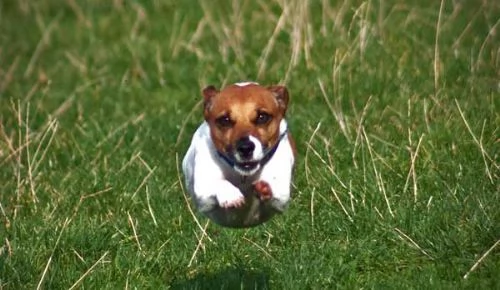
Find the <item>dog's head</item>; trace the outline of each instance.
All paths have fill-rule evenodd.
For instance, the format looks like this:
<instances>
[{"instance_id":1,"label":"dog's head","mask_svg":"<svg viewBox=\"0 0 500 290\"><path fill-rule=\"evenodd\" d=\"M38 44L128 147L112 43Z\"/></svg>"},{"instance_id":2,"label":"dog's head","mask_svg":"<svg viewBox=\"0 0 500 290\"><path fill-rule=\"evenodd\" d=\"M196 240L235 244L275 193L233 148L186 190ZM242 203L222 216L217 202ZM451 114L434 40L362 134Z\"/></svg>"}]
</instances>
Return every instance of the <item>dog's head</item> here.
<instances>
[{"instance_id":1,"label":"dog's head","mask_svg":"<svg viewBox=\"0 0 500 290\"><path fill-rule=\"evenodd\" d=\"M230 160L235 170L244 175L250 175L258 171L261 166L261 162L269 151L277 145L280 139L280 124L286 113L289 97L286 87L282 86L274 86L264 87L254 83L243 83L229 86L220 91L213 86L208 86L203 90L204 104L204 118L209 125L212 141L221 156Z\"/></svg>"}]
</instances>

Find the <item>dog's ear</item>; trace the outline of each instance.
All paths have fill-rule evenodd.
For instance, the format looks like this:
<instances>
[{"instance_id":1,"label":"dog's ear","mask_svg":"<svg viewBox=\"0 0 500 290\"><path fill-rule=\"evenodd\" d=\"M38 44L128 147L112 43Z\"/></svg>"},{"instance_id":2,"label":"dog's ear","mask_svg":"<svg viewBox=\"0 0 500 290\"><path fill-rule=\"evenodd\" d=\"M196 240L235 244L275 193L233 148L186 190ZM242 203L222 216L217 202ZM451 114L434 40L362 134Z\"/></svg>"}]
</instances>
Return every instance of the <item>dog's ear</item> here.
<instances>
[{"instance_id":1,"label":"dog's ear","mask_svg":"<svg viewBox=\"0 0 500 290\"><path fill-rule=\"evenodd\" d=\"M205 88L204 88L202 92L203 96L204 104L204 109L206 112L209 108L210 107L212 98L216 96L219 92L213 85L210 85Z\"/></svg>"},{"instance_id":2,"label":"dog's ear","mask_svg":"<svg viewBox=\"0 0 500 290\"><path fill-rule=\"evenodd\" d=\"M274 86L269 86L267 89L272 92L276 99L281 109L282 109L283 115L285 114L288 106L289 98L289 94L287 89L285 86L273 85Z\"/></svg>"}]
</instances>

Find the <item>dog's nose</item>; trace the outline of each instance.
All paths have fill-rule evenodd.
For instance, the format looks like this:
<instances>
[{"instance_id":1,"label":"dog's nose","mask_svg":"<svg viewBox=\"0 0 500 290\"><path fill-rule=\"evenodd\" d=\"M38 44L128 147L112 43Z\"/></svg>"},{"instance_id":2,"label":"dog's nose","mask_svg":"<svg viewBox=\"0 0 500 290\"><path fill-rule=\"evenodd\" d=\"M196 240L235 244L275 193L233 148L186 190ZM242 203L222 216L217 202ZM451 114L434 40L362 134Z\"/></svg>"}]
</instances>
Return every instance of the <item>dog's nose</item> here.
<instances>
[{"instance_id":1,"label":"dog's nose","mask_svg":"<svg viewBox=\"0 0 500 290\"><path fill-rule=\"evenodd\" d=\"M236 149L240 156L244 158L251 158L255 149L255 144L248 138L250 137L243 137L236 142Z\"/></svg>"}]
</instances>

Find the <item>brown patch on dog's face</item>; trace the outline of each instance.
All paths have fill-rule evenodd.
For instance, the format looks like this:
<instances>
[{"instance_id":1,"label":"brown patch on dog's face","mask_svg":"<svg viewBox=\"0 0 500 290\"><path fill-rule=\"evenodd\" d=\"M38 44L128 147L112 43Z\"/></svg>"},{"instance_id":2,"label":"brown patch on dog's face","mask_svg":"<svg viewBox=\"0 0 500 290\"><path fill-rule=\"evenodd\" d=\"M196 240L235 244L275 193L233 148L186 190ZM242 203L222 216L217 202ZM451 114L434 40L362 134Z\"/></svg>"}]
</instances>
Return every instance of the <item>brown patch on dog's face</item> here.
<instances>
[{"instance_id":1,"label":"brown patch on dog's face","mask_svg":"<svg viewBox=\"0 0 500 290\"><path fill-rule=\"evenodd\" d=\"M204 100L204 113L205 119L209 125L213 142L219 152L230 153L234 150L236 142L242 138L252 136L256 138L260 141L264 148L272 147L278 142L280 122L285 115L288 103L288 93L286 88L282 86L273 86L267 88L254 84L244 86L232 85L219 92L212 85L203 90Z\"/></svg>"}]
</instances>

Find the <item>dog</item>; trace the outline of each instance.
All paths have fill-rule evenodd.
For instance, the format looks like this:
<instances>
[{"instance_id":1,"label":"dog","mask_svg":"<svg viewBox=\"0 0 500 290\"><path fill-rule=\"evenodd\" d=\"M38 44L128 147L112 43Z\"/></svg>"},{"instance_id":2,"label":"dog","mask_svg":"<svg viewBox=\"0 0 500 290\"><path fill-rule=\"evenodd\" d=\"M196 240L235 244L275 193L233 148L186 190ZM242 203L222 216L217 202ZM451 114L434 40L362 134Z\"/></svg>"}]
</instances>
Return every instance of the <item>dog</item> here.
<instances>
[{"instance_id":1,"label":"dog","mask_svg":"<svg viewBox=\"0 0 500 290\"><path fill-rule=\"evenodd\" d=\"M287 87L278 85L265 87L253 82L245 82L231 85L219 91L213 85L203 89L203 108L205 121L200 125L194 134L182 164L186 188L200 212L216 223L224 227L239 228L252 227L266 222L277 213L282 213L288 206L290 199L291 183L296 152L294 143L285 118L289 100Z\"/></svg>"}]
</instances>

